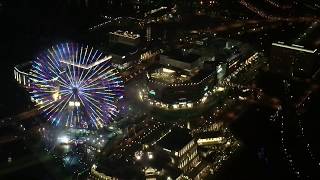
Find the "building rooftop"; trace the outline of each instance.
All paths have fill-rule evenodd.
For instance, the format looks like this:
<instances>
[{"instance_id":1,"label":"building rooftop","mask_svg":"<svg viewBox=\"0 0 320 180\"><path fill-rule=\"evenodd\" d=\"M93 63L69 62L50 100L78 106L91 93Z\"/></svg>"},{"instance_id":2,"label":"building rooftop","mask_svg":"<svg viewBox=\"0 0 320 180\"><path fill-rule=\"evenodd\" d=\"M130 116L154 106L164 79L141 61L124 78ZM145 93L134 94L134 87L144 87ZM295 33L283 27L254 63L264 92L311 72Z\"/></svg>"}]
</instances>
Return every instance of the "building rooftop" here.
<instances>
[{"instance_id":1,"label":"building rooftop","mask_svg":"<svg viewBox=\"0 0 320 180\"><path fill-rule=\"evenodd\" d=\"M149 74L152 78L164 83L172 84L175 83L182 83L186 82L190 80L190 77L187 72L184 72L183 70L173 67L160 66L153 68L153 69Z\"/></svg>"},{"instance_id":2,"label":"building rooftop","mask_svg":"<svg viewBox=\"0 0 320 180\"><path fill-rule=\"evenodd\" d=\"M203 70L201 70L195 75L191 78L191 82L199 82L211 75L215 74L216 72L209 70L201 69Z\"/></svg>"},{"instance_id":3,"label":"building rooftop","mask_svg":"<svg viewBox=\"0 0 320 180\"><path fill-rule=\"evenodd\" d=\"M113 54L115 54L121 56L133 55L137 53L138 52L138 48L133 46L128 45L120 43L116 43L112 45L109 49L109 51Z\"/></svg>"},{"instance_id":4,"label":"building rooftop","mask_svg":"<svg viewBox=\"0 0 320 180\"><path fill-rule=\"evenodd\" d=\"M171 66L158 65L154 65L149 68L149 74L151 78L163 83L171 84L176 83L174 84L193 83L197 83L201 81L210 75L216 73L211 70L203 69L202 69L195 73L189 74L191 73L184 70Z\"/></svg>"},{"instance_id":5,"label":"building rooftop","mask_svg":"<svg viewBox=\"0 0 320 180\"><path fill-rule=\"evenodd\" d=\"M198 138L213 138L220 137L224 135L223 132L219 131L208 131L204 132L201 132L196 134L195 136Z\"/></svg>"},{"instance_id":6,"label":"building rooftop","mask_svg":"<svg viewBox=\"0 0 320 180\"><path fill-rule=\"evenodd\" d=\"M110 34L114 35L119 36L130 39L136 39L140 38L140 35L132 32L118 30L114 32L110 32Z\"/></svg>"},{"instance_id":7,"label":"building rooftop","mask_svg":"<svg viewBox=\"0 0 320 180\"><path fill-rule=\"evenodd\" d=\"M185 53L179 50L175 50L171 51L163 54L171 58L179 61L188 63L192 63L198 60L201 56L196 54L192 53L185 52Z\"/></svg>"},{"instance_id":8,"label":"building rooftop","mask_svg":"<svg viewBox=\"0 0 320 180\"><path fill-rule=\"evenodd\" d=\"M313 54L318 50L316 49L312 49L314 50L308 49L307 49L303 46L294 44L290 45L285 45L284 42L280 42L276 43L272 43L272 46L280 47L292 50L295 50L301 52L309 53Z\"/></svg>"},{"instance_id":9,"label":"building rooftop","mask_svg":"<svg viewBox=\"0 0 320 180\"><path fill-rule=\"evenodd\" d=\"M173 151L178 151L180 150L190 142L193 138L189 132L189 129L175 128L173 129L172 129L170 133L169 133L158 142L157 145L168 150Z\"/></svg>"},{"instance_id":10,"label":"building rooftop","mask_svg":"<svg viewBox=\"0 0 320 180\"><path fill-rule=\"evenodd\" d=\"M130 165L123 161L106 159L104 162L99 163L96 170L101 173L103 173L107 176L115 177L121 179L139 179L144 178L144 176L137 167ZM127 172L125 173L122 172Z\"/></svg>"}]
</instances>

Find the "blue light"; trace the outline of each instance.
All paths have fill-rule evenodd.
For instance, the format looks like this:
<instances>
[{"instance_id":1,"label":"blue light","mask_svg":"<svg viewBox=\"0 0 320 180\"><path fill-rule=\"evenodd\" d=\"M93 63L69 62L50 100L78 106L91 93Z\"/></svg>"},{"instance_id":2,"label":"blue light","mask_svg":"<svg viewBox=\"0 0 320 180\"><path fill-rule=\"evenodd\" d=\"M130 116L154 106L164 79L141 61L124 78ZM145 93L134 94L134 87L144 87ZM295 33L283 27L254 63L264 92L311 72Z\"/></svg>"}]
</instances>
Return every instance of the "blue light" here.
<instances>
[{"instance_id":1,"label":"blue light","mask_svg":"<svg viewBox=\"0 0 320 180\"><path fill-rule=\"evenodd\" d=\"M102 53L92 48L79 46L80 45L69 43L64 43L54 46L41 54L34 62L32 66L32 72L34 72L34 77L31 78L32 89L30 93L35 100L39 102L44 102L39 108L42 110L53 124L71 127L80 127L84 124L88 124L93 128L100 128L108 124L115 116L118 112L116 108L109 111L102 108L110 106L110 103L114 103L110 99L123 98L123 82L118 75L115 69L109 65L111 65L109 60L94 66L89 69L83 68L83 65L88 65L97 61L104 57ZM101 74L109 74L106 76L101 76ZM58 93L57 95L52 93Z\"/></svg>"}]
</instances>

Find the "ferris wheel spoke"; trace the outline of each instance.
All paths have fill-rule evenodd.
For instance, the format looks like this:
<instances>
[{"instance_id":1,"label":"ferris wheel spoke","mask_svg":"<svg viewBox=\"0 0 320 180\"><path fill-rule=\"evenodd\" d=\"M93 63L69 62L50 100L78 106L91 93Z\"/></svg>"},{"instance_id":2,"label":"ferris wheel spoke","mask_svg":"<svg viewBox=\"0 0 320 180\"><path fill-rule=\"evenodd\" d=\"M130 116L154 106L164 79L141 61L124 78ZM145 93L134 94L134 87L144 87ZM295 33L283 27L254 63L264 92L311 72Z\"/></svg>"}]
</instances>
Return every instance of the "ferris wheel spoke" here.
<instances>
[{"instance_id":1,"label":"ferris wheel spoke","mask_svg":"<svg viewBox=\"0 0 320 180\"><path fill-rule=\"evenodd\" d=\"M85 75L82 80L82 74L81 77L79 80L80 84L82 83L83 79L86 79L86 76L92 71L96 71L96 67L98 66L95 66L94 69L91 68L88 70L87 71L85 74ZM96 55L98 52L97 49L93 57L90 61L90 62L94 59L99 60L102 55L102 53L99 53L99 54L96 58Z\"/></svg>"},{"instance_id":2,"label":"ferris wheel spoke","mask_svg":"<svg viewBox=\"0 0 320 180\"><path fill-rule=\"evenodd\" d=\"M64 81L64 83L68 84L68 82L64 79L66 78L61 78L63 77L59 75L62 74L63 71L60 70L61 66L60 68L61 65L55 65L55 67L59 72L58 76L59 76L62 81ZM60 60L55 58L57 57L55 56L58 56L57 52L54 48L53 50L54 54L54 56L52 52L52 55L56 63L58 63L59 62L60 64ZM71 82L71 81L69 77L67 75L67 77L69 81L70 84ZM52 61L51 58L50 60Z\"/></svg>"},{"instance_id":3,"label":"ferris wheel spoke","mask_svg":"<svg viewBox=\"0 0 320 180\"><path fill-rule=\"evenodd\" d=\"M101 59L101 57L108 58L99 51L89 46L82 46L78 44L68 43L52 46L37 57L32 65L31 75L30 79L32 83L30 93L40 110L47 116L49 121L54 125L58 126L75 127L87 127L100 128L106 125L115 118L119 111L115 104L118 98L122 95L123 83L116 70L111 65L109 59Z\"/></svg>"},{"instance_id":4,"label":"ferris wheel spoke","mask_svg":"<svg viewBox=\"0 0 320 180\"><path fill-rule=\"evenodd\" d=\"M99 70L94 71L94 73L90 75L87 79L87 80L81 82L81 84L88 84L85 86L87 86L96 81L100 79L105 76L104 72L105 72L110 68L108 67L104 69L103 70L101 65L101 68L97 69ZM92 80L90 79L94 76L98 76ZM90 81L90 82L87 81L91 80Z\"/></svg>"},{"instance_id":5,"label":"ferris wheel spoke","mask_svg":"<svg viewBox=\"0 0 320 180\"><path fill-rule=\"evenodd\" d=\"M91 63L91 62L94 58L94 57L98 51L96 51L91 59L90 59L93 49L91 46L90 51L87 58L85 56L85 59L88 59L89 62ZM81 84L81 83L82 79L81 81L82 77L84 71L80 71L82 72L78 80L78 83Z\"/></svg>"},{"instance_id":6,"label":"ferris wheel spoke","mask_svg":"<svg viewBox=\"0 0 320 180\"><path fill-rule=\"evenodd\" d=\"M72 86L75 86L75 83L73 79L68 75L71 75L71 71L69 66L67 64L66 66L67 68L66 75L68 79ZM63 46L61 51L61 49L57 44L57 47L58 51L57 51L60 56L59 62L61 63L61 60L66 61L67 59L63 56L64 55L60 52L63 51Z\"/></svg>"},{"instance_id":7,"label":"ferris wheel spoke","mask_svg":"<svg viewBox=\"0 0 320 180\"><path fill-rule=\"evenodd\" d=\"M69 98L64 99L58 102L54 107L50 108L50 111L49 109L45 109L45 112L46 110L49 115L52 111L54 112L58 112L63 110L65 108L61 108L57 109L61 104L66 103L64 104L68 103L72 96L73 95L69 95Z\"/></svg>"},{"instance_id":8,"label":"ferris wheel spoke","mask_svg":"<svg viewBox=\"0 0 320 180\"><path fill-rule=\"evenodd\" d=\"M87 46L84 51L84 53L82 59L82 63L80 64L87 65L88 63L88 58L85 56L87 55L87 51L89 47ZM78 83L80 87L81 82L81 78L82 74L81 75L79 78Z\"/></svg>"},{"instance_id":9,"label":"ferris wheel spoke","mask_svg":"<svg viewBox=\"0 0 320 180\"><path fill-rule=\"evenodd\" d=\"M96 108L97 108L98 111L94 111L100 114L102 117L103 115L102 113L103 111L99 105L96 105L99 104L99 102L98 102L92 98L86 95L82 96L92 105ZM91 106L88 107L93 108ZM98 103L96 104L94 102Z\"/></svg>"},{"instance_id":10,"label":"ferris wheel spoke","mask_svg":"<svg viewBox=\"0 0 320 180\"><path fill-rule=\"evenodd\" d=\"M71 71L70 74L70 75L72 79L74 82L74 86L77 86L75 74L75 66L72 66L72 72L73 72L71 75ZM70 54L64 59L68 59L68 61L70 61L74 64L75 64L74 57L73 58ZM68 52L70 52L69 45L68 43L66 44ZM68 64L67 66L69 66ZM73 74L73 77L72 75Z\"/></svg>"},{"instance_id":11,"label":"ferris wheel spoke","mask_svg":"<svg viewBox=\"0 0 320 180\"><path fill-rule=\"evenodd\" d=\"M81 78L79 81L80 87L83 83L84 79L88 79L91 77L87 78L88 74L92 72L92 71L95 72L99 71L103 66L100 66L98 70L97 69L96 70L97 66L92 67L94 68L89 68L89 71L88 69L84 76L82 80ZM97 56L99 57L98 60L100 57L101 55Z\"/></svg>"}]
</instances>

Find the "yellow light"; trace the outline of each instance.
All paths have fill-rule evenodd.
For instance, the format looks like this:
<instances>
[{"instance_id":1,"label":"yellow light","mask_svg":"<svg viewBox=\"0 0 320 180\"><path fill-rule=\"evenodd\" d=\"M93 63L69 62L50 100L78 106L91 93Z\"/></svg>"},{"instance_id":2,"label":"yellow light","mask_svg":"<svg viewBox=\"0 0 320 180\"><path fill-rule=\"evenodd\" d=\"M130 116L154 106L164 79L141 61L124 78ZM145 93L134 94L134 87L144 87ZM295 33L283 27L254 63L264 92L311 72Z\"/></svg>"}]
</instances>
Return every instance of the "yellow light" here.
<instances>
[{"instance_id":1,"label":"yellow light","mask_svg":"<svg viewBox=\"0 0 320 180\"><path fill-rule=\"evenodd\" d=\"M55 102L56 101L59 99L60 99L60 95L58 91L56 92L52 95L52 96Z\"/></svg>"},{"instance_id":2,"label":"yellow light","mask_svg":"<svg viewBox=\"0 0 320 180\"><path fill-rule=\"evenodd\" d=\"M217 90L219 92L221 92L225 90L226 89L222 87L218 87Z\"/></svg>"},{"instance_id":3,"label":"yellow light","mask_svg":"<svg viewBox=\"0 0 320 180\"><path fill-rule=\"evenodd\" d=\"M164 68L161 70L165 73L174 73L175 71L171 69L165 68Z\"/></svg>"},{"instance_id":4,"label":"yellow light","mask_svg":"<svg viewBox=\"0 0 320 180\"><path fill-rule=\"evenodd\" d=\"M207 98L205 95L201 100L202 103L206 102Z\"/></svg>"},{"instance_id":5,"label":"yellow light","mask_svg":"<svg viewBox=\"0 0 320 180\"><path fill-rule=\"evenodd\" d=\"M149 159L153 159L153 155L152 152L147 152L148 156Z\"/></svg>"},{"instance_id":6,"label":"yellow light","mask_svg":"<svg viewBox=\"0 0 320 180\"><path fill-rule=\"evenodd\" d=\"M143 100L143 95L141 91L139 91L139 96L140 100Z\"/></svg>"},{"instance_id":7,"label":"yellow light","mask_svg":"<svg viewBox=\"0 0 320 180\"><path fill-rule=\"evenodd\" d=\"M75 104L76 107L80 107L80 102L78 101L76 101Z\"/></svg>"}]
</instances>

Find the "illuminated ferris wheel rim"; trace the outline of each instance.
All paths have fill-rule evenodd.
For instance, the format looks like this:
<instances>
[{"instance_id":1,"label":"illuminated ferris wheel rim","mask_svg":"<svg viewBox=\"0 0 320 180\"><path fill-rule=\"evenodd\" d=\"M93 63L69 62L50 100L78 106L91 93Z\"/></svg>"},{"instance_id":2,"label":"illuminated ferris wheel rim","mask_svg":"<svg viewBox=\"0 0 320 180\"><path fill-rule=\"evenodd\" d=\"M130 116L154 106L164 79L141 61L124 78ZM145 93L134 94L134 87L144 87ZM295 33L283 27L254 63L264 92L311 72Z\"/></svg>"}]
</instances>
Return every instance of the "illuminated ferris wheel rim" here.
<instances>
[{"instance_id":1,"label":"illuminated ferris wheel rim","mask_svg":"<svg viewBox=\"0 0 320 180\"><path fill-rule=\"evenodd\" d=\"M104 126L117 115L118 111L115 103L122 98L123 82L117 71L110 62L111 56L102 56L102 53L87 46L83 47L77 44L69 43L53 46L36 58L33 64L31 72L32 76L31 80L33 88L31 92L39 107L49 118L53 122L59 123L62 117L66 119L66 125L71 127L80 122L82 122L92 124L97 128ZM84 112L79 113L79 109ZM86 121L83 116L87 116ZM76 116L75 120L72 119Z\"/></svg>"},{"instance_id":2,"label":"illuminated ferris wheel rim","mask_svg":"<svg viewBox=\"0 0 320 180\"><path fill-rule=\"evenodd\" d=\"M67 65L73 66L87 70L89 70L94 67L104 62L109 61L113 58L112 57L111 55L107 56L103 57L105 58L100 59L95 62L88 65L78 64L80 63L75 63L71 61L62 60L59 62L61 62ZM54 81L58 80L59 76L56 76L51 79L42 81L37 81L39 80L33 79L33 80L37 82L47 82ZM66 71L63 71L58 74L60 75L66 73ZM121 79L119 76L118 79ZM113 71L112 69L111 71Z\"/></svg>"}]
</instances>

